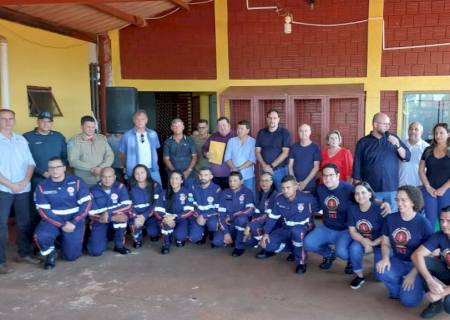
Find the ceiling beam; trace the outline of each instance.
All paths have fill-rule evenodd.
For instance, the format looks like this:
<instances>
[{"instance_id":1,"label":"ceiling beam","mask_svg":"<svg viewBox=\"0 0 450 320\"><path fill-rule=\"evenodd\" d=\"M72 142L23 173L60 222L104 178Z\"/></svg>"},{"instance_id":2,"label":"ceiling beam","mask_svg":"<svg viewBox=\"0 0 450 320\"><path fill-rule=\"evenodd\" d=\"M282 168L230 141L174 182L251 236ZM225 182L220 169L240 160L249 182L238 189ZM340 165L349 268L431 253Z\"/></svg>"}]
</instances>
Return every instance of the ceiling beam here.
<instances>
[{"instance_id":1,"label":"ceiling beam","mask_svg":"<svg viewBox=\"0 0 450 320\"><path fill-rule=\"evenodd\" d=\"M179 7L180 7L186 10L190 10L189 4L185 2L182 0L168 0L171 2Z\"/></svg>"},{"instance_id":2,"label":"ceiling beam","mask_svg":"<svg viewBox=\"0 0 450 320\"><path fill-rule=\"evenodd\" d=\"M111 6L103 4L87 4L87 6L101 12L132 24L139 27L144 27L147 25L145 20L143 17L135 15L130 14L127 12Z\"/></svg>"},{"instance_id":3,"label":"ceiling beam","mask_svg":"<svg viewBox=\"0 0 450 320\"><path fill-rule=\"evenodd\" d=\"M41 29L52 32L79 39L85 41L96 43L96 35L91 33L85 32L67 27L36 17L20 12L9 9L8 8L0 7L0 18L10 21L22 24L28 26Z\"/></svg>"}]
</instances>

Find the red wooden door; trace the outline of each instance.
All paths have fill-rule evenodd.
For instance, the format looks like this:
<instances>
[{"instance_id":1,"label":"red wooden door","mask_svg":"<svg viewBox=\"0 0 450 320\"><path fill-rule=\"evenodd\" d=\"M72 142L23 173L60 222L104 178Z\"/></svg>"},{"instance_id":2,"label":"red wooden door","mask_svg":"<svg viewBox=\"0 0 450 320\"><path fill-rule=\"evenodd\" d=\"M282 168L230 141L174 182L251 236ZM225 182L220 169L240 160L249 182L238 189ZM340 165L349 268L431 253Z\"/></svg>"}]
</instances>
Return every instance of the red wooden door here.
<instances>
[{"instance_id":1,"label":"red wooden door","mask_svg":"<svg viewBox=\"0 0 450 320\"><path fill-rule=\"evenodd\" d=\"M354 153L356 143L360 137L359 134L364 123L359 123L360 115L360 107L358 98L330 98L329 125L329 131L336 129L340 131L343 139L342 146L349 149Z\"/></svg>"}]
</instances>

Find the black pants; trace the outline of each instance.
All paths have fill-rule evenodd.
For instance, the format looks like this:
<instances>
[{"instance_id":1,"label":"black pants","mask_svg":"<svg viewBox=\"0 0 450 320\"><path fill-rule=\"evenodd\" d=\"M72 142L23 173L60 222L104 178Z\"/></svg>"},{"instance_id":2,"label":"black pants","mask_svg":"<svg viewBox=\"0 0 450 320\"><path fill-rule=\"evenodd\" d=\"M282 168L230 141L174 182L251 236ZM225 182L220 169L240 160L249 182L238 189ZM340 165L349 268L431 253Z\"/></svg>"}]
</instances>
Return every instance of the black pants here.
<instances>
[{"instance_id":1,"label":"black pants","mask_svg":"<svg viewBox=\"0 0 450 320\"><path fill-rule=\"evenodd\" d=\"M6 248L8 237L8 220L11 207L14 206L15 215L15 219L17 227L17 236L18 254L22 257L30 255L31 251L30 215L30 192L15 194L0 191L0 265L6 263Z\"/></svg>"},{"instance_id":2,"label":"black pants","mask_svg":"<svg viewBox=\"0 0 450 320\"><path fill-rule=\"evenodd\" d=\"M228 179L228 177L214 177L212 181L216 184L223 190L229 188Z\"/></svg>"},{"instance_id":3,"label":"black pants","mask_svg":"<svg viewBox=\"0 0 450 320\"><path fill-rule=\"evenodd\" d=\"M450 285L450 269L447 268L447 264L439 258L433 257L426 257L425 260L427 268L431 275L438 279L446 285ZM443 300L444 309L448 313L450 313L450 295L447 295ZM426 282L424 282L426 288ZM428 288L425 289L428 291Z\"/></svg>"}]
</instances>

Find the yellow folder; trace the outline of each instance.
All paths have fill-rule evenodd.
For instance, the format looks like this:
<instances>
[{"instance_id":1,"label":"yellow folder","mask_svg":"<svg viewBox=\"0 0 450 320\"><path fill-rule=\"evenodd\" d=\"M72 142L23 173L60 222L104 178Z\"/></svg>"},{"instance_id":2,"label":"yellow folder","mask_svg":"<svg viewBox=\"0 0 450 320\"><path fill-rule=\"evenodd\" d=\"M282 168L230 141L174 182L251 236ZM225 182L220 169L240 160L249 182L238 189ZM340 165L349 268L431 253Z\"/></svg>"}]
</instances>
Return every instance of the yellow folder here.
<instances>
[{"instance_id":1,"label":"yellow folder","mask_svg":"<svg viewBox=\"0 0 450 320\"><path fill-rule=\"evenodd\" d=\"M209 162L215 164L222 165L224 155L226 144L227 143L215 141L210 141L209 151L211 155L210 154Z\"/></svg>"}]
</instances>

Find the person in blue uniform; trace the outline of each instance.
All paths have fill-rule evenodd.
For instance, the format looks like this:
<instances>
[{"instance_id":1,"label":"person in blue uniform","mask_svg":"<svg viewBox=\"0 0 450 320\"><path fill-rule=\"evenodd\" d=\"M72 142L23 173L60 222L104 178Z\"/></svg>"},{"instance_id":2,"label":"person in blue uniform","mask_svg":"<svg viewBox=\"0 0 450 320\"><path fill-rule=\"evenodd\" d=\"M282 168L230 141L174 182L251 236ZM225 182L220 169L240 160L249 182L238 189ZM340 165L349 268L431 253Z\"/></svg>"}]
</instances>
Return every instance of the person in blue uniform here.
<instances>
[{"instance_id":1,"label":"person in blue uniform","mask_svg":"<svg viewBox=\"0 0 450 320\"><path fill-rule=\"evenodd\" d=\"M322 170L323 183L317 187L317 196L320 208L323 210L323 224L316 227L313 231L309 233L304 242L306 251L317 253L323 257L323 261L319 267L326 270L330 268L336 256L345 261L347 261L347 265L345 269L345 274L352 274L353 272L351 264L349 260L349 247L351 240L347 225L347 213L350 206L353 202L353 185L339 180L339 171L336 165L331 163L325 165ZM331 243L335 245L335 252L330 247Z\"/></svg>"},{"instance_id":2,"label":"person in blue uniform","mask_svg":"<svg viewBox=\"0 0 450 320\"><path fill-rule=\"evenodd\" d=\"M374 266L381 258L381 249L382 229L384 222L384 218L382 214L381 203L375 200L375 193L371 187L367 182L361 182L355 185L354 194L356 204L350 206L348 214L348 220L349 232L352 239L350 246L350 260L353 267L353 272L357 275L349 286L353 289L359 289L365 282L363 271L363 261L364 255L373 253L374 257Z\"/></svg>"},{"instance_id":3,"label":"person in blue uniform","mask_svg":"<svg viewBox=\"0 0 450 320\"><path fill-rule=\"evenodd\" d=\"M262 238L259 245L265 250L256 256L259 259L269 257L275 253L280 252L286 247L290 247L296 263L296 273L301 274L306 272L307 255L304 249L303 242L307 233L312 225L313 214L318 208L317 203L313 196L304 193L298 190L297 182L294 176L288 175L283 178L281 186L283 192L275 197L272 212L269 213L267 221L264 226ZM281 228L274 229L279 219L281 219L283 224Z\"/></svg>"},{"instance_id":4,"label":"person in blue uniform","mask_svg":"<svg viewBox=\"0 0 450 320\"><path fill-rule=\"evenodd\" d=\"M244 241L247 247L257 246L263 235L263 228L268 216L272 211L273 203L274 199L277 194L273 181L273 177L271 173L265 172L260 177L259 183L260 185L260 190L257 195L255 201L255 210L250 222L247 225L244 231Z\"/></svg>"},{"instance_id":5,"label":"person in blue uniform","mask_svg":"<svg viewBox=\"0 0 450 320\"><path fill-rule=\"evenodd\" d=\"M91 231L87 245L87 250L90 256L100 256L106 250L108 242L108 232L113 233L114 245L114 251L124 255L132 252L124 246L127 223L131 209L131 202L126 188L123 184L116 181L115 169L108 167L102 169L99 182L91 188L91 194L93 198L93 203L92 208L89 212L90 224Z\"/></svg>"},{"instance_id":6,"label":"person in blue uniform","mask_svg":"<svg viewBox=\"0 0 450 320\"><path fill-rule=\"evenodd\" d=\"M430 223L424 215L418 213L423 208L424 202L422 194L418 188L406 185L399 188L397 194L397 204L399 212L394 213L387 216L383 229L383 235L381 244L382 254L382 258L376 265L378 278L382 281L389 291L389 298L394 299L399 299L404 306L411 307L417 306L422 300L425 293L423 281L419 275L411 260L411 256L414 251L429 238L432 233L432 228Z\"/></svg>"},{"instance_id":7,"label":"person in blue uniform","mask_svg":"<svg viewBox=\"0 0 450 320\"><path fill-rule=\"evenodd\" d=\"M218 229L218 212L221 190L219 186L212 182L213 176L211 170L205 167L199 169L198 178L198 183L195 183L192 187L192 192L194 200L194 209L197 215L196 219L192 222L191 235L191 241L195 243L202 242L206 240L205 234L209 233L215 233Z\"/></svg>"},{"instance_id":8,"label":"person in blue uniform","mask_svg":"<svg viewBox=\"0 0 450 320\"><path fill-rule=\"evenodd\" d=\"M450 314L450 206L441 210L440 217L440 226L441 230L431 235L429 239L418 248L413 254L411 258L416 268L424 280L428 292L427 297L429 304L421 313L421 318L431 318L445 310L446 314ZM440 254L436 256L431 254L438 249Z\"/></svg>"},{"instance_id":9,"label":"person in blue uniform","mask_svg":"<svg viewBox=\"0 0 450 320\"><path fill-rule=\"evenodd\" d=\"M133 248L139 248L142 246L144 229L150 237L151 241L158 241L161 233L161 218L159 218L165 214L164 192L160 184L152 179L152 177L149 173L149 169L145 165L139 164L132 169L132 177L130 181L130 197L132 201L132 216L129 222L133 238Z\"/></svg>"},{"instance_id":10,"label":"person in blue uniform","mask_svg":"<svg viewBox=\"0 0 450 320\"><path fill-rule=\"evenodd\" d=\"M61 244L62 258L70 261L75 260L82 255L82 244L85 227L85 219L92 205L92 201L88 187L80 178L65 173L66 167L62 159L56 157L49 159L48 166L48 171L51 176L38 185L35 191L35 201L36 207L41 217L41 220L35 231L34 239L37 246L41 251L41 255L46 257L45 265L45 269L53 269L56 264L56 260L55 241L57 237L61 236Z\"/></svg>"},{"instance_id":11,"label":"person in blue uniform","mask_svg":"<svg viewBox=\"0 0 450 320\"><path fill-rule=\"evenodd\" d=\"M243 241L245 227L250 220L254 212L253 194L252 191L243 185L243 178L240 172L236 172L232 171L229 176L229 184L230 188L224 190L221 195L219 203L219 213L220 215L218 231L214 233L213 244L216 247L221 247L232 244L234 241L234 249L231 256L237 257L241 256L245 250L245 245Z\"/></svg>"},{"instance_id":12,"label":"person in blue uniform","mask_svg":"<svg viewBox=\"0 0 450 320\"><path fill-rule=\"evenodd\" d=\"M165 254L169 253L171 241L170 234L173 234L177 247L182 247L185 245L185 241L190 237L190 232L194 217L194 201L193 196L189 189L183 186L184 176L182 172L177 170L171 172L169 176L169 185L166 194L166 211L162 218L162 232L164 235L161 253Z\"/></svg>"}]
</instances>

